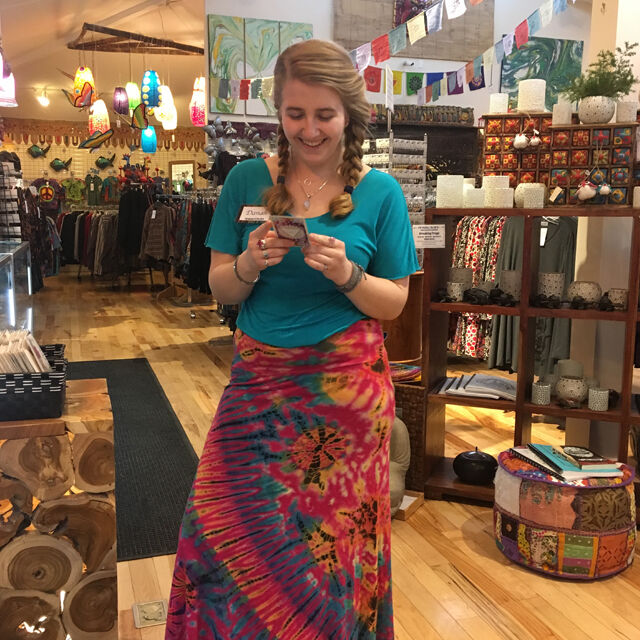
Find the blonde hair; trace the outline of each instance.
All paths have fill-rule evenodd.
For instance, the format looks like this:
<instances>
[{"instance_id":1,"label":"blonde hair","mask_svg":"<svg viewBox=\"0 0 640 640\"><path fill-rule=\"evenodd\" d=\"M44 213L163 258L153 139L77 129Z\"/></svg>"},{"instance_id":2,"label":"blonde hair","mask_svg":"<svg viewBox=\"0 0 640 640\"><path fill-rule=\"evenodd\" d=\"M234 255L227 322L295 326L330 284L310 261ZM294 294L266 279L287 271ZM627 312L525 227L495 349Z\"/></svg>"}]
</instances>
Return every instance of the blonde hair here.
<instances>
[{"instance_id":1,"label":"blonde hair","mask_svg":"<svg viewBox=\"0 0 640 640\"><path fill-rule=\"evenodd\" d=\"M367 133L370 114L370 107L366 99L364 81L355 69L346 50L333 42L318 40L307 40L288 47L277 59L274 74L274 101L281 122L280 111L283 87L288 80L295 79L308 84L319 84L333 89L339 96L346 112L348 123L344 131L344 152L338 171L344 177L347 186L353 187L357 185L362 167L362 143ZM272 213L281 215L293 206L293 199L286 185L286 181L281 180L265 192L265 204ZM290 160L289 144L281 123L278 128L278 138L279 176L286 177L289 168ZM333 218L346 217L354 208L350 193L344 191L330 202L330 211Z\"/></svg>"}]
</instances>

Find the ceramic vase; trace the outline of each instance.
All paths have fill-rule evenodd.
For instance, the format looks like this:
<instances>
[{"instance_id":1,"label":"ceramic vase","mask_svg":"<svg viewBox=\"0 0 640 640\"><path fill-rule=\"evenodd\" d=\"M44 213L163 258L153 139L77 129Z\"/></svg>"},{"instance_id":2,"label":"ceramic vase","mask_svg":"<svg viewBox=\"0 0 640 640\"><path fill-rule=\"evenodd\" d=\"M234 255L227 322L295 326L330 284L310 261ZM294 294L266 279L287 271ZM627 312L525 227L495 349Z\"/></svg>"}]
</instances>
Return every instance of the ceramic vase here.
<instances>
[{"instance_id":1,"label":"ceramic vase","mask_svg":"<svg viewBox=\"0 0 640 640\"><path fill-rule=\"evenodd\" d=\"M607 411L609 403L609 390L600 388L590 388L588 392L588 408L593 411Z\"/></svg>"},{"instance_id":2,"label":"ceramic vase","mask_svg":"<svg viewBox=\"0 0 640 640\"><path fill-rule=\"evenodd\" d=\"M589 391L586 381L582 378L571 376L561 376L558 381L555 391L559 399L571 404L581 403L586 399Z\"/></svg>"},{"instance_id":3,"label":"ceramic vase","mask_svg":"<svg viewBox=\"0 0 640 640\"><path fill-rule=\"evenodd\" d=\"M586 124L600 124L608 123L612 118L615 112L616 104L613 99L605 96L589 96L581 100L578 106L578 115L581 123Z\"/></svg>"}]
</instances>

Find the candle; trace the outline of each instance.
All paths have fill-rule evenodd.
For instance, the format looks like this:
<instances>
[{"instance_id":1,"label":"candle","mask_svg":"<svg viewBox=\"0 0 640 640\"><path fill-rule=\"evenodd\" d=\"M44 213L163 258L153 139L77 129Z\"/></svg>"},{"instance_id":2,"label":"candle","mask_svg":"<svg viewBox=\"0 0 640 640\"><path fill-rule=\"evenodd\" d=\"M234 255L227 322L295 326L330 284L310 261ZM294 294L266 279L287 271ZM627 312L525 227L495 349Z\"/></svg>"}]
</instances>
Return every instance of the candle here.
<instances>
[{"instance_id":1,"label":"candle","mask_svg":"<svg viewBox=\"0 0 640 640\"><path fill-rule=\"evenodd\" d=\"M545 111L546 80L541 79L527 79L519 81L518 92L518 99L517 110L520 112L540 112Z\"/></svg>"},{"instance_id":2,"label":"candle","mask_svg":"<svg viewBox=\"0 0 640 640\"><path fill-rule=\"evenodd\" d=\"M491 114L508 113L508 107L509 95L506 93L492 93L490 96L489 109L489 113Z\"/></svg>"}]
</instances>

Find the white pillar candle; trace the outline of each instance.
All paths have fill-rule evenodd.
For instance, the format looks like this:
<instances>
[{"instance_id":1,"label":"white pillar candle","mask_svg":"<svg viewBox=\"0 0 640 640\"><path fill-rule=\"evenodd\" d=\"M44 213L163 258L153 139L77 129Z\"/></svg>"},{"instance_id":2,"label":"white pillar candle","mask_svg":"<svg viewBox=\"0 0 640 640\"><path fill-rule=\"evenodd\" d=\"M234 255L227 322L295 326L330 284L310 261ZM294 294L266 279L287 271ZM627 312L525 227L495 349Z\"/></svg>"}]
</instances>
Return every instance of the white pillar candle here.
<instances>
[{"instance_id":1,"label":"white pillar candle","mask_svg":"<svg viewBox=\"0 0 640 640\"><path fill-rule=\"evenodd\" d=\"M527 79L519 81L518 90L518 99L517 110L520 112L540 112L545 111L546 80L540 79Z\"/></svg>"},{"instance_id":2,"label":"white pillar candle","mask_svg":"<svg viewBox=\"0 0 640 640\"><path fill-rule=\"evenodd\" d=\"M554 126L563 125L570 125L572 120L572 104L564 99L559 99L557 103L553 105L552 116L552 123Z\"/></svg>"},{"instance_id":3,"label":"white pillar candle","mask_svg":"<svg viewBox=\"0 0 640 640\"><path fill-rule=\"evenodd\" d=\"M521 183L516 188L514 194L514 199L516 207L531 208L543 208L544 206L546 193L546 186L542 183Z\"/></svg>"},{"instance_id":4,"label":"white pillar candle","mask_svg":"<svg viewBox=\"0 0 640 640\"><path fill-rule=\"evenodd\" d=\"M464 178L464 182L463 180L464 185L469 185L475 188L476 180L475 178Z\"/></svg>"},{"instance_id":5,"label":"white pillar candle","mask_svg":"<svg viewBox=\"0 0 640 640\"><path fill-rule=\"evenodd\" d=\"M640 208L640 186L635 186L633 192L633 208Z\"/></svg>"},{"instance_id":6,"label":"white pillar candle","mask_svg":"<svg viewBox=\"0 0 640 640\"><path fill-rule=\"evenodd\" d=\"M626 100L624 101L617 101L616 122L621 123L632 123L637 121L638 102Z\"/></svg>"},{"instance_id":7,"label":"white pillar candle","mask_svg":"<svg viewBox=\"0 0 640 640\"><path fill-rule=\"evenodd\" d=\"M490 93L489 114L499 114L508 112L508 107L509 95L506 93Z\"/></svg>"},{"instance_id":8,"label":"white pillar candle","mask_svg":"<svg viewBox=\"0 0 640 640\"><path fill-rule=\"evenodd\" d=\"M485 190L473 188L465 184L465 188L463 194L463 208L483 208L485 205Z\"/></svg>"},{"instance_id":9,"label":"white pillar candle","mask_svg":"<svg viewBox=\"0 0 640 640\"><path fill-rule=\"evenodd\" d=\"M438 175L436 187L436 208L463 208L463 192L464 176L460 175Z\"/></svg>"},{"instance_id":10,"label":"white pillar candle","mask_svg":"<svg viewBox=\"0 0 640 640\"><path fill-rule=\"evenodd\" d=\"M509 176L483 176L482 187L486 189L495 188L509 188Z\"/></svg>"},{"instance_id":11,"label":"white pillar candle","mask_svg":"<svg viewBox=\"0 0 640 640\"><path fill-rule=\"evenodd\" d=\"M492 188L485 190L485 208L513 208L514 198L514 188Z\"/></svg>"}]
</instances>

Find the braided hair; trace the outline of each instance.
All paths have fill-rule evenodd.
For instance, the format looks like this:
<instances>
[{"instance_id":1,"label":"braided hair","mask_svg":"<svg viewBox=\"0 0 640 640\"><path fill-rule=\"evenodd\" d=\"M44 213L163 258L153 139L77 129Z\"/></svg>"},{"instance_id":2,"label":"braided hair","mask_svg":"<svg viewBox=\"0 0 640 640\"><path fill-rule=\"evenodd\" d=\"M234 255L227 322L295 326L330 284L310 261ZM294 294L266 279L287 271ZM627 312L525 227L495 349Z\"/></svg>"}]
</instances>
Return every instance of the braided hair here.
<instances>
[{"instance_id":1,"label":"braided hair","mask_svg":"<svg viewBox=\"0 0 640 640\"><path fill-rule=\"evenodd\" d=\"M362 144L368 130L367 124L370 116L370 108L365 96L365 87L363 79L356 71L346 50L334 43L320 40L307 40L290 46L278 58L274 72L274 103L279 113L281 107L283 87L287 80L295 79L308 84L319 84L337 91L346 112L348 122L344 131L344 150L341 164L338 169L346 184L345 191L330 202L331 217L340 218L347 216L354 208L350 192L358 183L362 165ZM289 144L281 123L278 128L278 182L264 193L264 202L272 214L281 215L293 206L293 199L286 185L286 179L290 163L290 151Z\"/></svg>"}]
</instances>

